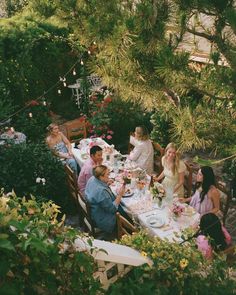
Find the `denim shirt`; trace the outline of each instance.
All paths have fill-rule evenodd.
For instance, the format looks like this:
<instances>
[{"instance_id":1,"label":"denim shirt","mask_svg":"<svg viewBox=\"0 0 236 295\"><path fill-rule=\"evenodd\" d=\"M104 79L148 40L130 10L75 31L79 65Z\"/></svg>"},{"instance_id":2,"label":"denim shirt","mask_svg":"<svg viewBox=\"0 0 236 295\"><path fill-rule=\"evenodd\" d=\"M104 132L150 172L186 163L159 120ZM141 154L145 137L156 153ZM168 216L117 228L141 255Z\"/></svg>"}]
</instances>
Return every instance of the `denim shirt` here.
<instances>
[{"instance_id":1,"label":"denim shirt","mask_svg":"<svg viewBox=\"0 0 236 295\"><path fill-rule=\"evenodd\" d=\"M85 197L91 207L91 218L95 223L97 227L105 232L111 233L115 229L116 223L116 212L119 206L115 202L115 196L107 184L92 176L88 181L85 190Z\"/></svg>"}]
</instances>

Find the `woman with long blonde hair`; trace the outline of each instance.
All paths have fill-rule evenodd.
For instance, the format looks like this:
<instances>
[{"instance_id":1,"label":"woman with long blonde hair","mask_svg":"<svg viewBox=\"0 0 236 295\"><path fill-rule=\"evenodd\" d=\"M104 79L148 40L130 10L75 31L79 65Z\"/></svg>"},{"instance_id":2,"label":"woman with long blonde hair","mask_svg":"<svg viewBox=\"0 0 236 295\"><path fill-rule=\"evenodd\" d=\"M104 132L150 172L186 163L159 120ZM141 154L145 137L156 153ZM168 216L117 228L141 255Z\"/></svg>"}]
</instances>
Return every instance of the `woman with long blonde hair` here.
<instances>
[{"instance_id":1,"label":"woman with long blonde hair","mask_svg":"<svg viewBox=\"0 0 236 295\"><path fill-rule=\"evenodd\" d=\"M47 127L47 129L49 133L46 139L46 142L48 146L53 152L57 157L61 159L63 164L65 164L69 165L71 169L75 172L76 176L78 176L78 167L75 159L72 152L72 147L69 141L62 132L60 132L58 124L52 123Z\"/></svg>"},{"instance_id":2,"label":"woman with long blonde hair","mask_svg":"<svg viewBox=\"0 0 236 295\"><path fill-rule=\"evenodd\" d=\"M164 156L162 158L162 162L163 170L161 174L154 180L159 181L163 179L162 184L165 190L171 191L171 193L175 194L179 197L183 197L184 195L184 177L186 169L186 167L184 163L179 157L176 146L174 143L169 143L166 148Z\"/></svg>"}]
</instances>

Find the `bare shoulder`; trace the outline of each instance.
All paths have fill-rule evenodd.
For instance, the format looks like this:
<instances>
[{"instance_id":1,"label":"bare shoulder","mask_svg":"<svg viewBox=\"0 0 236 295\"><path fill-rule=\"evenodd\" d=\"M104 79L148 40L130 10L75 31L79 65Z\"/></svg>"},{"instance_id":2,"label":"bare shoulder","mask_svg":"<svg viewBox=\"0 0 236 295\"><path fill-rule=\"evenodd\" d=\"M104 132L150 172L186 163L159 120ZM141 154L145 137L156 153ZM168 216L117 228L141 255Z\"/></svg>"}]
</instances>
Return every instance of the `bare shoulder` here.
<instances>
[{"instance_id":1,"label":"bare shoulder","mask_svg":"<svg viewBox=\"0 0 236 295\"><path fill-rule=\"evenodd\" d=\"M47 136L45 140L47 144L50 144L51 140L51 136L49 136L51 135Z\"/></svg>"},{"instance_id":2,"label":"bare shoulder","mask_svg":"<svg viewBox=\"0 0 236 295\"><path fill-rule=\"evenodd\" d=\"M214 186L211 186L211 187L208 193L209 197L214 198L219 198L220 197L220 193L218 189Z\"/></svg>"}]
</instances>

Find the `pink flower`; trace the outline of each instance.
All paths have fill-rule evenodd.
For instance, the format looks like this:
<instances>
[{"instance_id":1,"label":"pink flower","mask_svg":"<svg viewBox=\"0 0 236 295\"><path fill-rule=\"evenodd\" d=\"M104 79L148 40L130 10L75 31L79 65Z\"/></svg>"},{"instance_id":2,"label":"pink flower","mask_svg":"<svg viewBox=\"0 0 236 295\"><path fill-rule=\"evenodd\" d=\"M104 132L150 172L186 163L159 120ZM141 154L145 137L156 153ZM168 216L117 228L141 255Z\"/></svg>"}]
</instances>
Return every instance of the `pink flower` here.
<instances>
[{"instance_id":1,"label":"pink flower","mask_svg":"<svg viewBox=\"0 0 236 295\"><path fill-rule=\"evenodd\" d=\"M112 139L112 136L111 135L107 135L106 137L108 140Z\"/></svg>"},{"instance_id":2,"label":"pink flower","mask_svg":"<svg viewBox=\"0 0 236 295\"><path fill-rule=\"evenodd\" d=\"M36 100L32 100L28 102L28 105L31 106L35 106L39 105L38 101Z\"/></svg>"},{"instance_id":3,"label":"pink flower","mask_svg":"<svg viewBox=\"0 0 236 295\"><path fill-rule=\"evenodd\" d=\"M115 133L111 130L108 130L107 133L112 135L113 134Z\"/></svg>"}]
</instances>

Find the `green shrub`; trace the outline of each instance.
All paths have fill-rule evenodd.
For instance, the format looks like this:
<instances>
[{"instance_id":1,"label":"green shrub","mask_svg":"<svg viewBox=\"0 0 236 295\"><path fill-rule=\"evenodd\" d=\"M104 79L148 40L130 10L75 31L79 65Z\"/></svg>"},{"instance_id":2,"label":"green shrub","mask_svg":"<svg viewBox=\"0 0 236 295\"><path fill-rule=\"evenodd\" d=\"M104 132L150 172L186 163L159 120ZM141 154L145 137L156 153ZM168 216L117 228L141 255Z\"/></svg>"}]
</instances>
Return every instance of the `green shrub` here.
<instances>
[{"instance_id":1,"label":"green shrub","mask_svg":"<svg viewBox=\"0 0 236 295\"><path fill-rule=\"evenodd\" d=\"M119 97L111 95L107 90L105 91L97 92L90 96L89 101L89 111L87 116L85 116L89 126L88 130L89 132L89 136L96 137L101 137L110 143L114 144L118 150L123 152L127 152L129 137L130 132L133 132L136 126L141 125L145 125L151 131L151 126L150 119L151 113L143 109L138 103L134 103L130 101L126 101L122 100Z\"/></svg>"},{"instance_id":2,"label":"green shrub","mask_svg":"<svg viewBox=\"0 0 236 295\"><path fill-rule=\"evenodd\" d=\"M59 207L51 201L44 203L36 202L34 196L28 199L24 198L19 198L12 194L5 195L1 193L0 196L0 294L5 295L38 295L43 294L47 295L56 294L64 295L68 294L73 295L94 295L98 294L100 287L99 282L94 280L93 274L97 268L92 257L85 249L79 251L75 249L74 240L81 234L76 230L64 226L64 219L58 220Z\"/></svg>"},{"instance_id":3,"label":"green shrub","mask_svg":"<svg viewBox=\"0 0 236 295\"><path fill-rule=\"evenodd\" d=\"M6 93L8 93L8 98L12 100L16 106L21 107L30 99L35 99L41 95L59 80L59 76L64 75L76 60L76 53L72 51L71 45L67 38L70 32L67 28L56 26L33 14L28 13L23 16L18 15L9 19L0 19L0 61L1 65L0 70L1 82L3 85ZM54 101L58 101L59 97L57 90L58 88L63 89L59 100L69 100L70 89L65 89L61 83L46 94L46 98L49 102ZM67 76L67 84L74 83L74 77L72 74Z\"/></svg>"},{"instance_id":4,"label":"green shrub","mask_svg":"<svg viewBox=\"0 0 236 295\"><path fill-rule=\"evenodd\" d=\"M0 165L1 169L0 178L0 183L1 187L4 187L7 192L14 190L19 196L28 196L31 194L35 194L40 198L53 200L54 201L61 206L63 211L67 211L70 205L71 201L68 196L69 195L66 183L66 179L63 165L48 149L44 144L17 144L19 145L4 146L0 146ZM39 178L41 179L45 179L45 183L41 180L39 182ZM36 182L37 178L39 183Z\"/></svg>"},{"instance_id":5,"label":"green shrub","mask_svg":"<svg viewBox=\"0 0 236 295\"><path fill-rule=\"evenodd\" d=\"M108 295L123 294L129 295L134 294L139 295L144 294L148 295L155 294L182 295L194 294L198 295L211 294L234 294L236 283L234 279L230 276L232 269L228 268L226 263L222 257L217 257L212 261L207 261L196 248L194 239L182 245L177 242L170 242L156 237L150 240L150 236L147 233L141 232L127 236L123 236L121 243L136 249L140 251L143 256L147 256L151 258L153 262L153 266L144 265L135 269L125 277L111 286L107 293ZM188 233L186 236L193 233Z\"/></svg>"},{"instance_id":6,"label":"green shrub","mask_svg":"<svg viewBox=\"0 0 236 295\"><path fill-rule=\"evenodd\" d=\"M228 160L224 162L223 171L227 175L227 179L224 180L228 183L229 181L230 183L230 188L232 197L236 198L236 158L232 159L234 160Z\"/></svg>"},{"instance_id":7,"label":"green shrub","mask_svg":"<svg viewBox=\"0 0 236 295\"><path fill-rule=\"evenodd\" d=\"M42 142L45 138L47 133L46 128L52 121L49 115L49 112L48 107L41 104L36 101L31 101L29 107L21 112L16 116L15 115L14 119L12 123L16 130L24 133L27 137L27 142ZM32 117L29 116L29 114L32 114Z\"/></svg>"},{"instance_id":8,"label":"green shrub","mask_svg":"<svg viewBox=\"0 0 236 295\"><path fill-rule=\"evenodd\" d=\"M129 137L130 132L133 132L136 126L145 125L151 132L152 126L150 120L151 113L145 110L139 103L135 103L130 101L126 101L122 100L118 97L114 97L114 98L107 108L107 113L110 118L110 129L114 132L113 139L113 143L123 152L127 152Z\"/></svg>"}]
</instances>

